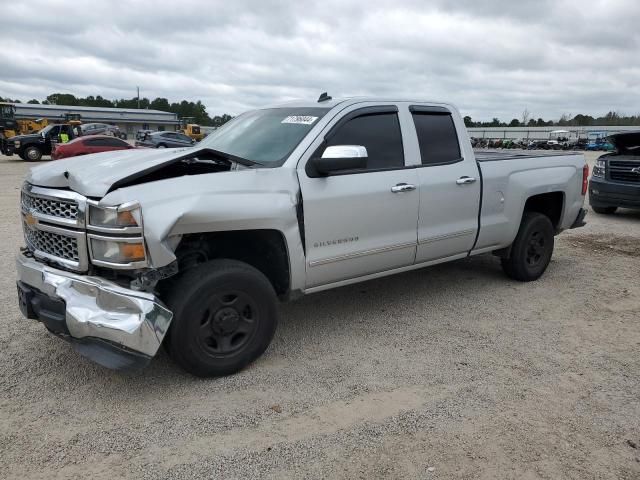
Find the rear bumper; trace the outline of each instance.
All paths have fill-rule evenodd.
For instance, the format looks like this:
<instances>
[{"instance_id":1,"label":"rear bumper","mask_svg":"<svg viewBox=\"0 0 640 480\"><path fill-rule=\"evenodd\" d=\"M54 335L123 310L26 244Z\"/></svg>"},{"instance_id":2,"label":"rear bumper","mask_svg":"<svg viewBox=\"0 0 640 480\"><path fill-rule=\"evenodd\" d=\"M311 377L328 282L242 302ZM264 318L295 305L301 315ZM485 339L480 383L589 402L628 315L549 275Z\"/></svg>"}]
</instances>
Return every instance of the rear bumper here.
<instances>
[{"instance_id":1,"label":"rear bumper","mask_svg":"<svg viewBox=\"0 0 640 480\"><path fill-rule=\"evenodd\" d=\"M610 182L604 179L596 179L592 178L589 183L589 201L590 205L598 207L622 207L640 209L640 182L636 185Z\"/></svg>"},{"instance_id":2,"label":"rear bumper","mask_svg":"<svg viewBox=\"0 0 640 480\"><path fill-rule=\"evenodd\" d=\"M49 267L20 253L17 258L19 304L22 312L26 317L40 321L52 332L70 341L78 352L103 366L119 370L129 370L144 367L157 352L172 320L172 314L153 294L130 290L97 277L83 276Z\"/></svg>"}]
</instances>

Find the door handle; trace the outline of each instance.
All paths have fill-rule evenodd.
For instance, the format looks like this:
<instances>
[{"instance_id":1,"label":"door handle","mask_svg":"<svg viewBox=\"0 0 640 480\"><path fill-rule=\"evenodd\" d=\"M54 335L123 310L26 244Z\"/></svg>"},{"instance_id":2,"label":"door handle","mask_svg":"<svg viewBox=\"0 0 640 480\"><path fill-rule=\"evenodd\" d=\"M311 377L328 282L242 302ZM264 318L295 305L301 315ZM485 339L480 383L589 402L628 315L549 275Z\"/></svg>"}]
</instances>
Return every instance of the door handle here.
<instances>
[{"instance_id":1,"label":"door handle","mask_svg":"<svg viewBox=\"0 0 640 480\"><path fill-rule=\"evenodd\" d=\"M476 182L476 178L465 176L463 176L456 180L456 184L458 185L462 185L471 184L475 182Z\"/></svg>"},{"instance_id":2,"label":"door handle","mask_svg":"<svg viewBox=\"0 0 640 480\"><path fill-rule=\"evenodd\" d=\"M401 193L415 190L417 186L413 185L404 183L400 183L390 188L392 193Z\"/></svg>"}]
</instances>

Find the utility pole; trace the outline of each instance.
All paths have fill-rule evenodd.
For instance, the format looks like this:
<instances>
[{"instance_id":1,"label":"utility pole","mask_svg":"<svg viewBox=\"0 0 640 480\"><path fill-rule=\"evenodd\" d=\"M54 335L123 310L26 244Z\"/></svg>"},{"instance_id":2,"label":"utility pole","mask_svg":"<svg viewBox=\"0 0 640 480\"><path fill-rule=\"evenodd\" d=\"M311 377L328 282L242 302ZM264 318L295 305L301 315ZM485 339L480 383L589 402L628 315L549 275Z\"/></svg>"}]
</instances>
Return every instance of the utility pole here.
<instances>
[{"instance_id":1,"label":"utility pole","mask_svg":"<svg viewBox=\"0 0 640 480\"><path fill-rule=\"evenodd\" d=\"M140 106L140 89L138 85L137 87L137 107L139 110Z\"/></svg>"}]
</instances>

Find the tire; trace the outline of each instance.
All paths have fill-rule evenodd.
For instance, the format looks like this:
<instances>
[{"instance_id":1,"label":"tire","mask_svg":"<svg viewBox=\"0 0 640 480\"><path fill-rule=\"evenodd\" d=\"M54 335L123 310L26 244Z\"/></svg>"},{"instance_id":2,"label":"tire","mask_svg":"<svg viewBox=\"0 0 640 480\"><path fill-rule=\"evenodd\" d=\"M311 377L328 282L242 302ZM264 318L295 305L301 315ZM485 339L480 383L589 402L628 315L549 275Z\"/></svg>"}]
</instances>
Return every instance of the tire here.
<instances>
[{"instance_id":1,"label":"tire","mask_svg":"<svg viewBox=\"0 0 640 480\"><path fill-rule=\"evenodd\" d=\"M270 282L260 271L245 263L233 260L221 259L207 262L184 272L171 286L166 301L174 316L166 341L169 354L179 366L191 374L202 377L221 376L236 373L262 355L272 340L277 326L277 303L276 294Z\"/></svg>"},{"instance_id":2,"label":"tire","mask_svg":"<svg viewBox=\"0 0 640 480\"><path fill-rule=\"evenodd\" d=\"M512 246L509 257L501 260L502 267L507 276L513 279L525 282L536 280L544 273L552 257L554 245L554 228L549 218L542 214L534 212L525 212L517 235Z\"/></svg>"},{"instance_id":3,"label":"tire","mask_svg":"<svg viewBox=\"0 0 640 480\"><path fill-rule=\"evenodd\" d=\"M600 214L609 215L614 214L617 210L618 207L612 206L614 207L601 207L591 206L592 210L597 213Z\"/></svg>"},{"instance_id":4,"label":"tire","mask_svg":"<svg viewBox=\"0 0 640 480\"><path fill-rule=\"evenodd\" d=\"M28 147L24 149L22 156L25 160L31 162L40 161L42 157L42 153L40 149L34 146L28 146Z\"/></svg>"},{"instance_id":5,"label":"tire","mask_svg":"<svg viewBox=\"0 0 640 480\"><path fill-rule=\"evenodd\" d=\"M156 148L166 148L168 147L164 144L158 144Z\"/></svg>"}]
</instances>

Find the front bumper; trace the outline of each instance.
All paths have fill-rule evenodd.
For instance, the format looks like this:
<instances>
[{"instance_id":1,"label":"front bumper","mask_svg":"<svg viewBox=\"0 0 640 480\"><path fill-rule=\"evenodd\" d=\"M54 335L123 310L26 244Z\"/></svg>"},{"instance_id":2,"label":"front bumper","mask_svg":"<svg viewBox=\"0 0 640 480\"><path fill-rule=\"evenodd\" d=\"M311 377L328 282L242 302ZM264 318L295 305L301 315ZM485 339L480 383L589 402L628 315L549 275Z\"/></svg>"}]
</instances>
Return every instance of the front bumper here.
<instances>
[{"instance_id":1,"label":"front bumper","mask_svg":"<svg viewBox=\"0 0 640 480\"><path fill-rule=\"evenodd\" d=\"M5 140L1 146L1 150L3 154L7 156L11 156L14 154L15 150L13 143L9 143L9 142Z\"/></svg>"},{"instance_id":2,"label":"front bumper","mask_svg":"<svg viewBox=\"0 0 640 480\"><path fill-rule=\"evenodd\" d=\"M589 183L589 201L590 205L598 207L623 207L635 209L640 209L640 183L636 184L615 183L605 179L595 178L592 177Z\"/></svg>"},{"instance_id":3,"label":"front bumper","mask_svg":"<svg viewBox=\"0 0 640 480\"><path fill-rule=\"evenodd\" d=\"M17 258L18 287L21 310L25 316L42 322L54 333L71 341L78 352L105 367L121 370L129 370L144 367L157 352L172 320L172 314L153 294L127 289L98 277L84 276L52 268L20 253Z\"/></svg>"}]
</instances>

